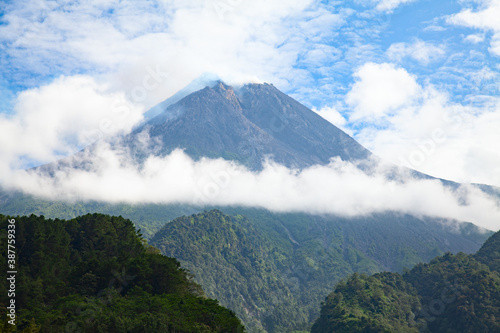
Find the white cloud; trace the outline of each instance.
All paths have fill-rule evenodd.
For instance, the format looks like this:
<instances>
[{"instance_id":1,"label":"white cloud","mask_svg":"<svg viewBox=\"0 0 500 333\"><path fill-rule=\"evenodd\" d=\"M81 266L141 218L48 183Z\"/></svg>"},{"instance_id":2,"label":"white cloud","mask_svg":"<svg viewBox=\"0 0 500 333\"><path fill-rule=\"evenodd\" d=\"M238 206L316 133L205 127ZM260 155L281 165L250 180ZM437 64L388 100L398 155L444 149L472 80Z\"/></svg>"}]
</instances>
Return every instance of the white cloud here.
<instances>
[{"instance_id":1,"label":"white cloud","mask_svg":"<svg viewBox=\"0 0 500 333\"><path fill-rule=\"evenodd\" d=\"M142 120L143 109L127 100L124 94L110 90L109 85L98 83L92 78L88 76L59 77L52 84L25 91L19 94L16 101L14 115L0 115L0 140L2 147L0 151L1 167L26 167L25 163L45 163L72 153L99 138L108 138L123 132L130 131L133 126Z\"/></svg>"},{"instance_id":2,"label":"white cloud","mask_svg":"<svg viewBox=\"0 0 500 333\"><path fill-rule=\"evenodd\" d=\"M352 131L348 128L346 127L347 123L347 121L341 113L337 111L335 107L324 107L319 110L313 108L312 110L331 123L341 129L348 134L352 136Z\"/></svg>"},{"instance_id":3,"label":"white cloud","mask_svg":"<svg viewBox=\"0 0 500 333\"><path fill-rule=\"evenodd\" d=\"M354 136L359 142L382 158L397 164L406 166L434 176L465 183L474 182L500 186L500 169L494 166L500 165L500 152L493 147L500 139L500 98L490 98L478 106L473 104L464 105L451 101L447 94L430 85L422 86L417 83L414 77L401 68L397 69L390 65L380 65L368 64L366 68L362 67L357 73L358 80L349 92L347 101L354 109L351 120L364 121L364 127ZM394 93L398 98L389 103ZM488 71L477 75L492 75Z\"/></svg>"},{"instance_id":4,"label":"white cloud","mask_svg":"<svg viewBox=\"0 0 500 333\"><path fill-rule=\"evenodd\" d=\"M470 221L487 228L497 230L500 226L500 209L493 200L471 187L464 186L455 191L445 187L437 180L417 180L404 176L404 170L400 170L398 180L387 180L386 173L395 171L382 165L368 174L362 171L355 165L334 158L328 166L314 166L300 171L294 170L269 162L261 172L252 172L237 164L220 159L215 160L205 159L195 162L182 152L178 150L163 158L151 156L141 165L130 164L130 158L103 145L96 149L91 157L93 168L89 170L68 169L57 172L54 178L45 177L32 172L18 171L8 176L4 181L30 193L47 197L56 200L102 200L108 202L147 203L185 203L199 205L239 205L265 208L274 211L288 211L351 216L368 215L375 212L398 211L420 216L429 216Z\"/></svg>"},{"instance_id":5,"label":"white cloud","mask_svg":"<svg viewBox=\"0 0 500 333\"><path fill-rule=\"evenodd\" d=\"M409 3L414 1L416 0L378 0L378 3L376 7L377 10L391 12L396 8L403 4Z\"/></svg>"},{"instance_id":6,"label":"white cloud","mask_svg":"<svg viewBox=\"0 0 500 333\"><path fill-rule=\"evenodd\" d=\"M466 41L475 44L482 42L486 39L485 38L484 34L471 34L464 37L465 42Z\"/></svg>"},{"instance_id":7,"label":"white cloud","mask_svg":"<svg viewBox=\"0 0 500 333\"><path fill-rule=\"evenodd\" d=\"M480 29L484 31L489 31L493 32L490 43L490 52L495 55L500 56L500 0L487 0L479 3L481 4L481 10L474 11L470 8L464 9L459 13L452 15L447 18L447 22L451 24L473 28Z\"/></svg>"},{"instance_id":8,"label":"white cloud","mask_svg":"<svg viewBox=\"0 0 500 333\"><path fill-rule=\"evenodd\" d=\"M353 111L350 117L351 121L377 121L382 120L396 109L402 106L410 100L418 97L420 93L420 88L414 76L410 75L407 71L392 64L385 63L381 64L370 63L366 63L357 70L354 74L356 81L349 92L346 96L346 101Z\"/></svg>"},{"instance_id":9,"label":"white cloud","mask_svg":"<svg viewBox=\"0 0 500 333\"><path fill-rule=\"evenodd\" d=\"M445 52L442 46L436 46L430 43L417 39L412 44L406 43L396 43L391 45L387 51L388 58L399 62L405 58L411 58L419 62L424 65L428 64L432 61L437 59L443 56Z\"/></svg>"},{"instance_id":10,"label":"white cloud","mask_svg":"<svg viewBox=\"0 0 500 333\"><path fill-rule=\"evenodd\" d=\"M15 66L23 66L29 72L46 74L59 70L66 73L89 71L108 74L108 80L127 92L142 81L147 65L154 68L158 66L169 73L169 79L162 83L161 88L151 92L146 106L152 106L205 72L214 72L228 82L252 80L257 77L262 81L273 82L276 86L284 85L300 76L293 68L298 55L310 46L319 43L328 30L345 23L341 15L334 14L314 4L312 0L272 1L259 0L252 2L227 0L193 1L163 1L141 2L127 0L99 2L76 1L69 4L59 4L52 2L41 2L19 1L8 5L3 20L9 24L0 26L0 40L8 45L6 50Z\"/></svg>"}]
</instances>

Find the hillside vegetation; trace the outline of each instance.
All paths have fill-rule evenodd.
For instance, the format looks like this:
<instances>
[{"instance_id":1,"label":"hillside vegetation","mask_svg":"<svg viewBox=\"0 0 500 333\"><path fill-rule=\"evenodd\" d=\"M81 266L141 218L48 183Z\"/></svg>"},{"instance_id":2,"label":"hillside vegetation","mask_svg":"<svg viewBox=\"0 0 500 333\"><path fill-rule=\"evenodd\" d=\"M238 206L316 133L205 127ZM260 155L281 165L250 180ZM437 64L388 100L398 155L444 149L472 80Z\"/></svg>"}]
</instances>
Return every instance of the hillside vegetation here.
<instances>
[{"instance_id":1,"label":"hillside vegetation","mask_svg":"<svg viewBox=\"0 0 500 333\"><path fill-rule=\"evenodd\" d=\"M192 272L209 297L218 299L222 305L234 311L250 332L289 332L309 330L319 315L319 303L335 286L337 282L355 272L371 274L385 270L402 271L404 267L411 267L420 262L427 261L447 250L457 251L468 247L476 251L485 239L472 226L463 225L464 230L451 232L442 224L394 214L383 214L367 218L347 219L324 216L313 216L305 214L278 214L251 208L225 207L224 211L214 210L175 219L164 226L151 240L151 244L160 249L163 254L177 258L185 268Z\"/></svg>"},{"instance_id":2,"label":"hillside vegetation","mask_svg":"<svg viewBox=\"0 0 500 333\"><path fill-rule=\"evenodd\" d=\"M50 332L235 332L243 332L244 328L233 312L218 305L216 300L206 298L201 289L175 259L161 255L157 249L147 245L135 229L132 222L123 218L97 214L90 214L70 220L52 220L32 215L28 217L15 217L17 268L15 300L17 316L15 328L6 322L7 293L0 294L2 325L2 332ZM8 217L0 215L0 237L7 239ZM0 261L7 263L6 246L0 248ZM7 290L6 279L0 279L0 290Z\"/></svg>"},{"instance_id":3,"label":"hillside vegetation","mask_svg":"<svg viewBox=\"0 0 500 333\"><path fill-rule=\"evenodd\" d=\"M455 255L448 253L435 258L427 264L419 264L402 275L395 273L383 273L370 276L354 274L344 281L340 282L322 305L321 315L312 328L311 333L351 332L500 332L500 277L499 273L500 251L500 233L495 233L474 256L461 253Z\"/></svg>"}]
</instances>

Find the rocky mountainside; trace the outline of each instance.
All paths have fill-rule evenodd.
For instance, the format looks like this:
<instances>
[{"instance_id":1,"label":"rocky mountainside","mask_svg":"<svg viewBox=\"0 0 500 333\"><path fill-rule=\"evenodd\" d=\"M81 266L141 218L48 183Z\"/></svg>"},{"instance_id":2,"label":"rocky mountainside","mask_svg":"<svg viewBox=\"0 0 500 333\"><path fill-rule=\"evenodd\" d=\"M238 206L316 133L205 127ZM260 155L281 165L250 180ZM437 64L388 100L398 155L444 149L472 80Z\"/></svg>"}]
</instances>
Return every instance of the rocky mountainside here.
<instances>
[{"instance_id":1,"label":"rocky mountainside","mask_svg":"<svg viewBox=\"0 0 500 333\"><path fill-rule=\"evenodd\" d=\"M339 156L346 161L362 160L370 157L371 153L342 131L309 109L269 84L249 84L237 89L219 82L212 87L206 87L185 97L178 102L166 108L164 112L137 129L119 143L133 148L136 157L145 157L152 152L156 155L164 155L176 148L183 148L192 157L221 157L239 162L253 169L260 169L263 161L268 157L281 164L291 167L301 168L316 164L327 164L331 157ZM134 145L145 132L149 135L150 143L147 147Z\"/></svg>"}]
</instances>

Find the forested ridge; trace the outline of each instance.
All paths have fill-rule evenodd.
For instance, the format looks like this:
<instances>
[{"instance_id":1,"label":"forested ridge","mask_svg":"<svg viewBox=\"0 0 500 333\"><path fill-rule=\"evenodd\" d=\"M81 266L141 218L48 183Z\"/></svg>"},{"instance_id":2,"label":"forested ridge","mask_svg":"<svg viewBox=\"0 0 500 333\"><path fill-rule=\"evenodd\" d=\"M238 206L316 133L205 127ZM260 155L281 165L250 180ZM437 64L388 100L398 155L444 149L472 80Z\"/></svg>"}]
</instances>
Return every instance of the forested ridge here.
<instances>
[{"instance_id":1,"label":"forested ridge","mask_svg":"<svg viewBox=\"0 0 500 333\"><path fill-rule=\"evenodd\" d=\"M15 217L16 233L15 244L17 253L16 300L16 326L8 325L6 313L7 295L3 291L0 297L1 332L211 332L244 332L243 326L233 312L220 306L217 301L206 297L199 285L193 282L188 272L181 268L177 260L160 254L158 250L148 245L128 219L99 214L89 214L70 220L46 219L42 216ZM9 217L0 215L0 237L7 240L7 225ZM0 256L1 263L7 263L6 246L1 245ZM0 290L7 290L6 279L0 279Z\"/></svg>"},{"instance_id":2,"label":"forested ridge","mask_svg":"<svg viewBox=\"0 0 500 333\"><path fill-rule=\"evenodd\" d=\"M209 297L218 299L222 305L234 311L250 332L308 332L319 315L319 304L334 287L339 280L357 272L371 274L386 270L402 271L403 267L411 267L419 262L428 261L437 255L444 253L446 248L455 251L458 246L477 246L472 252L477 250L487 237L480 235L473 225L464 225L454 233L447 232L446 225L395 214L382 214L366 219L347 219L292 213L278 214L259 209L236 207L222 208L177 218L168 223L151 238L151 244L160 249L163 254L177 258L185 268L192 272Z\"/></svg>"},{"instance_id":3,"label":"forested ridge","mask_svg":"<svg viewBox=\"0 0 500 333\"><path fill-rule=\"evenodd\" d=\"M217 295L223 305L235 311L252 332L265 331L276 331L291 332L301 325L305 329L308 319L308 309L298 302L293 287L282 272L293 266L287 255L288 250L283 242L273 242L259 231L242 215L231 217L217 210L207 212L178 218L168 224L151 240L163 253L178 258L196 277L210 297Z\"/></svg>"},{"instance_id":4,"label":"forested ridge","mask_svg":"<svg viewBox=\"0 0 500 333\"><path fill-rule=\"evenodd\" d=\"M402 274L385 272L369 276L362 274L354 274L338 284L322 305L320 318L316 321L312 329L311 333L351 332L500 332L500 231L489 238L476 254L470 255L459 253L455 255L448 253L437 257L425 264L421 263Z\"/></svg>"}]
</instances>

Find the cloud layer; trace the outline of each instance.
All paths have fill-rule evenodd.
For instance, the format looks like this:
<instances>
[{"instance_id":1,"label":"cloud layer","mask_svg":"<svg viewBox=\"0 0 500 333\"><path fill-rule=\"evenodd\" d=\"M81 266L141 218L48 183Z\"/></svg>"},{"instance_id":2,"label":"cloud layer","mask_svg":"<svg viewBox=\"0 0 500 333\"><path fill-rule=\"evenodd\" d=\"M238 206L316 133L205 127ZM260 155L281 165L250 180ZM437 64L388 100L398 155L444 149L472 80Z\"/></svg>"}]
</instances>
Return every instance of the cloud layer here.
<instances>
[{"instance_id":1,"label":"cloud layer","mask_svg":"<svg viewBox=\"0 0 500 333\"><path fill-rule=\"evenodd\" d=\"M18 171L2 181L26 192L56 200L100 200L108 202L145 203L184 203L196 205L236 205L260 207L279 212L306 212L318 214L332 214L346 216L357 216L386 211L398 211L419 216L434 216L444 218L471 221L483 227L496 230L500 228L500 207L480 191L470 186L462 186L457 191L446 187L438 180L415 180L400 169L394 180L389 180L388 175L394 176L394 169L383 165L378 165L367 174L355 165L334 158L329 165L311 167L300 171L288 169L269 161L261 172L252 172L237 164L221 159L202 159L195 162L179 149L164 158L151 156L142 165L130 164L130 158L122 151L112 150L103 143L91 155L84 157L87 162L92 161L92 167L85 169L64 169L57 172L53 178L34 172Z\"/></svg>"}]
</instances>

